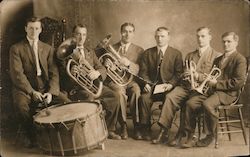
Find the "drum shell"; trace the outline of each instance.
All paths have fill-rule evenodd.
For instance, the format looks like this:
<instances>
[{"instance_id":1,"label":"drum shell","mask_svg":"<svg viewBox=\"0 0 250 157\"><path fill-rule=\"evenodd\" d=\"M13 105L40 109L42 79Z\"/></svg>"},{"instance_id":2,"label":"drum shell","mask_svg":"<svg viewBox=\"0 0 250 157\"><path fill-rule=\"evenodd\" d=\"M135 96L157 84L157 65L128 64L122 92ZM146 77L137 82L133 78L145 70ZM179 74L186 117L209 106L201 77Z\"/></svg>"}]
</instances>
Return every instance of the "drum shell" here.
<instances>
[{"instance_id":1,"label":"drum shell","mask_svg":"<svg viewBox=\"0 0 250 157\"><path fill-rule=\"evenodd\" d=\"M46 152L55 155L68 155L77 154L81 152L95 148L102 144L106 139L108 134L106 125L102 108L100 104L93 102L98 106L95 113L89 114L85 117L81 117L74 120L67 121L60 123L55 123L49 124L39 123L35 121L35 123L37 130L37 138L39 146ZM70 105L71 104L65 104Z\"/></svg>"}]
</instances>

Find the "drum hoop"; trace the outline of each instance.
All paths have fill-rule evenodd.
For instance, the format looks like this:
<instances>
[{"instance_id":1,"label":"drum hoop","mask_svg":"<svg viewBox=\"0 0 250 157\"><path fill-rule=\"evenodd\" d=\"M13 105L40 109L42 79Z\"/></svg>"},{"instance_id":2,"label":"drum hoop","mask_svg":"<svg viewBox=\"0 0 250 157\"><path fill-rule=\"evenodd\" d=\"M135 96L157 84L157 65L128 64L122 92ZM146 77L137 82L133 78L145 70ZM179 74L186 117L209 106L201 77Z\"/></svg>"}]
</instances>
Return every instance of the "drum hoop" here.
<instances>
[{"instance_id":1,"label":"drum hoop","mask_svg":"<svg viewBox=\"0 0 250 157\"><path fill-rule=\"evenodd\" d=\"M102 109L102 106L100 102L96 101L72 101L70 102L61 104L53 105L47 108L51 109L49 108L54 108L59 106L63 106L68 104L79 103L93 103L98 105L98 106L96 111L98 112L95 112L87 116L83 117L81 117L77 118L77 119L82 120L87 119L85 118L89 118L95 115L96 114L101 113ZM36 121L35 122L35 118L40 114L37 114L33 116L34 122L35 123L40 125L47 124L45 125L52 124L56 124L67 123L74 122L76 119L74 119L66 121L51 123L47 122L49 123L40 123Z\"/></svg>"}]
</instances>

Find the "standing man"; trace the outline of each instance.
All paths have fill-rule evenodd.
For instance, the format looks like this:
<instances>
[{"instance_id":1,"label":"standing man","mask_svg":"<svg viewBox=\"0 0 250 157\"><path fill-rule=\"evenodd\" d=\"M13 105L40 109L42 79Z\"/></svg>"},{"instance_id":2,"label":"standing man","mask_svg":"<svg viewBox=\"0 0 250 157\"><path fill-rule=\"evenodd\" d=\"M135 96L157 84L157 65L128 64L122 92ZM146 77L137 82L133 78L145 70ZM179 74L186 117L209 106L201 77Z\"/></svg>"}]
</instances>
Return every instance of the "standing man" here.
<instances>
[{"instance_id":1,"label":"standing man","mask_svg":"<svg viewBox=\"0 0 250 157\"><path fill-rule=\"evenodd\" d=\"M221 73L220 77L216 80L214 79L209 81L209 86L214 92L210 94L208 98L201 102L201 105L204 110L205 114L205 121L207 126L208 132L205 138L200 140L195 144L199 147L204 147L209 145L213 141L218 120L218 112L217 107L220 105L229 105L237 99L238 93L242 87L246 78L247 65L246 58L241 55L237 50L238 43L239 39L238 35L234 32L227 32L222 35L222 39L224 48L224 54L214 60L214 65L221 69ZM185 128L189 136L193 133L193 131L189 124L195 117L193 116L194 112L198 106L194 106L193 104L189 103L186 109L186 119L188 119L185 124ZM190 139L188 139L186 146L190 143Z\"/></svg>"},{"instance_id":2,"label":"standing man","mask_svg":"<svg viewBox=\"0 0 250 157\"><path fill-rule=\"evenodd\" d=\"M33 125L33 119L32 117L35 113L38 103L44 102L50 104L67 102L71 102L67 97L60 92L59 85L59 76L57 67L54 60L54 53L52 47L44 43L39 40L39 35L42 31L42 24L39 18L33 17L26 21L25 29L26 33L26 38L20 42L13 45L10 49L10 74L13 85L12 96L13 94L13 102L16 107L21 117L22 125L25 130L28 141L25 146L29 147L33 147L36 141L35 136L35 129Z\"/></svg>"},{"instance_id":3,"label":"standing man","mask_svg":"<svg viewBox=\"0 0 250 157\"><path fill-rule=\"evenodd\" d=\"M152 95L153 87L149 84L145 84L143 88L143 93L139 100L140 122L140 127L137 131L138 135L142 135L144 139L149 140L152 138L149 135L151 107L153 103L153 101L158 100L164 100L167 93L173 89L176 86L183 71L183 65L182 56L181 52L169 46L170 34L169 30L165 27L159 27L155 32L155 38L157 46L147 49L144 53L141 60L140 66L140 70L139 75L146 80L147 80L156 84L162 84L165 88L164 93ZM140 133L144 133L143 135Z\"/></svg>"},{"instance_id":4,"label":"standing man","mask_svg":"<svg viewBox=\"0 0 250 157\"><path fill-rule=\"evenodd\" d=\"M182 81L181 85L174 88L174 90L167 94L164 102L163 106L158 123L161 129L156 139L153 140L152 143L157 144L161 142L165 142L163 138L163 135L168 133L168 131L171 127L176 112L181 108L185 110L185 101L189 99L194 96L199 97L205 98L206 97L191 89L191 82ZM192 52L188 53L185 60L187 64L194 62L196 66L196 70L194 74L194 82L200 84L205 78L205 73L210 73L214 59L220 54L214 50L210 45L210 42L212 38L210 30L208 27L199 27L196 32L198 47L198 49ZM190 71L186 70L183 74L184 78L190 77ZM177 135L177 137L182 130L183 124L183 120L181 117L180 129ZM172 140L169 144L173 146L178 141ZM195 119L192 123L196 124ZM189 64L185 66L190 66ZM196 102L191 102L194 103Z\"/></svg>"},{"instance_id":5,"label":"standing man","mask_svg":"<svg viewBox=\"0 0 250 157\"><path fill-rule=\"evenodd\" d=\"M57 57L62 60L62 64L65 68L67 63L70 58L77 62L81 66L89 65L93 68L91 68L85 72L82 72L87 75L85 77L92 79L90 80L95 80L104 81L106 78L106 70L99 61L94 51L89 49L84 46L87 36L87 30L86 26L81 24L77 24L73 29L73 37L66 40L59 46L57 53ZM101 94L99 98L97 98L101 100L103 107L106 111L106 121L110 139L116 139L118 140L122 138L115 133L119 110L120 110L119 95L111 90L109 87L103 86ZM81 87L75 82L66 74L64 78L66 83L63 83L63 89L68 92L69 97L75 100L92 100L97 99L93 95ZM80 73L73 66L71 70L72 74Z\"/></svg>"},{"instance_id":6,"label":"standing man","mask_svg":"<svg viewBox=\"0 0 250 157\"><path fill-rule=\"evenodd\" d=\"M120 97L121 110L120 113L119 118L119 122L121 126L121 135L122 139L127 139L128 137L126 120L127 108L127 100L129 100L129 105L133 120L134 126L137 127L139 121L138 108L138 100L140 96L140 88L138 84L134 80L127 85L125 86L120 86L115 83L109 79L107 80L109 81L108 86L111 88L117 93L119 93ZM122 59L121 60L122 64L123 64L129 68L130 72L131 72L136 75L138 74L139 68L138 62L142 53L144 52L143 48L132 43L132 40L134 36L135 31L135 27L134 24L130 23L125 23L121 25L120 34L121 32L121 40L117 43L113 45L114 49L118 52Z\"/></svg>"}]
</instances>

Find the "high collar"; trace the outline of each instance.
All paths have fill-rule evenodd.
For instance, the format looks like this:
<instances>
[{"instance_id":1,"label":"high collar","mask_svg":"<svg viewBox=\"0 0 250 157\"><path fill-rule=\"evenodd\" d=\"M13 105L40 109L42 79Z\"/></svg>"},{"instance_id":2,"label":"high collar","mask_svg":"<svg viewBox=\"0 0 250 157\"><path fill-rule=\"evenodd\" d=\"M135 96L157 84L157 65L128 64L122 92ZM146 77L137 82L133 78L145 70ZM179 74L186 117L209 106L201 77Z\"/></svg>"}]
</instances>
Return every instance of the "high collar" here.
<instances>
[{"instance_id":1,"label":"high collar","mask_svg":"<svg viewBox=\"0 0 250 157\"><path fill-rule=\"evenodd\" d=\"M200 47L198 48L199 56L200 56L206 52L208 52L206 51L210 49L210 45L206 45L208 46Z\"/></svg>"},{"instance_id":2,"label":"high collar","mask_svg":"<svg viewBox=\"0 0 250 157\"><path fill-rule=\"evenodd\" d=\"M30 45L32 45L34 41L37 45L38 42L38 39L34 39L34 40L29 38L27 35L26 37Z\"/></svg>"},{"instance_id":3,"label":"high collar","mask_svg":"<svg viewBox=\"0 0 250 157\"><path fill-rule=\"evenodd\" d=\"M166 45L162 47L157 46L157 50L158 54L161 49L162 52L164 56L166 49L167 51L168 45Z\"/></svg>"}]
</instances>

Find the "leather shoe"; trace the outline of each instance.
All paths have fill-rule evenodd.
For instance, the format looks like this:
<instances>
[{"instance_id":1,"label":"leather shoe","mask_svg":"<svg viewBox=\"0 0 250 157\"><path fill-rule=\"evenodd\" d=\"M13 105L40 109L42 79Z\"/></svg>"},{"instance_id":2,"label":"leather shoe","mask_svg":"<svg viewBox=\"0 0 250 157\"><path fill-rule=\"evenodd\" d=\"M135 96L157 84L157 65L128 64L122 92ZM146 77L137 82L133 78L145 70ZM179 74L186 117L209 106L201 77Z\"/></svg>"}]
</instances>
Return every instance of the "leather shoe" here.
<instances>
[{"instance_id":1,"label":"leather shoe","mask_svg":"<svg viewBox=\"0 0 250 157\"><path fill-rule=\"evenodd\" d=\"M191 139L188 139L186 143L183 143L179 146L182 148L190 148L195 146L195 142Z\"/></svg>"},{"instance_id":2,"label":"leather shoe","mask_svg":"<svg viewBox=\"0 0 250 157\"><path fill-rule=\"evenodd\" d=\"M110 131L112 132L109 132L109 134L108 138L111 139L117 140L121 140L121 137L114 132Z\"/></svg>"},{"instance_id":3,"label":"leather shoe","mask_svg":"<svg viewBox=\"0 0 250 157\"><path fill-rule=\"evenodd\" d=\"M167 144L171 147L173 147L177 146L177 141L178 140L174 139L172 140Z\"/></svg>"},{"instance_id":4,"label":"leather shoe","mask_svg":"<svg viewBox=\"0 0 250 157\"><path fill-rule=\"evenodd\" d=\"M152 140L152 144L158 144L164 142L164 138L166 135L165 134L165 130L161 129L156 139Z\"/></svg>"},{"instance_id":5,"label":"leather shoe","mask_svg":"<svg viewBox=\"0 0 250 157\"><path fill-rule=\"evenodd\" d=\"M196 142L196 146L199 147L206 147L210 144L211 144L214 138L214 136L212 135L207 135L206 137Z\"/></svg>"},{"instance_id":6,"label":"leather shoe","mask_svg":"<svg viewBox=\"0 0 250 157\"><path fill-rule=\"evenodd\" d=\"M135 140L142 140L143 138L141 132L139 130L135 130L134 135Z\"/></svg>"},{"instance_id":7,"label":"leather shoe","mask_svg":"<svg viewBox=\"0 0 250 157\"><path fill-rule=\"evenodd\" d=\"M121 138L125 140L128 138L127 125L125 123L122 127Z\"/></svg>"}]
</instances>

